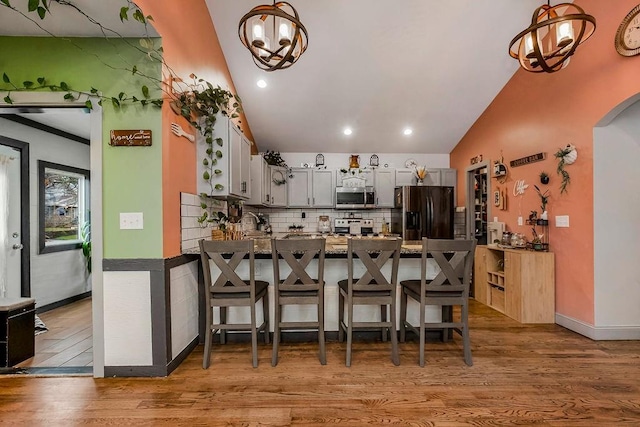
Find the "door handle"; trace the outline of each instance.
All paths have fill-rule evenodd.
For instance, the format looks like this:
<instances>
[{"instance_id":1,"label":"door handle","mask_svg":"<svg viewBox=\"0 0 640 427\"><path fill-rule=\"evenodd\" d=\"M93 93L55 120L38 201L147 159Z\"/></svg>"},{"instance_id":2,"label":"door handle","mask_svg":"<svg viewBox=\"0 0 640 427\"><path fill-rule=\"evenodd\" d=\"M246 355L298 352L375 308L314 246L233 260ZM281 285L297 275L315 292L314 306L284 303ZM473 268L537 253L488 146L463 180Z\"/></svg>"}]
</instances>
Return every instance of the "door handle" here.
<instances>
[{"instance_id":1,"label":"door handle","mask_svg":"<svg viewBox=\"0 0 640 427\"><path fill-rule=\"evenodd\" d=\"M15 244L11 247L16 250L20 250L23 249L23 245L21 244Z\"/></svg>"}]
</instances>

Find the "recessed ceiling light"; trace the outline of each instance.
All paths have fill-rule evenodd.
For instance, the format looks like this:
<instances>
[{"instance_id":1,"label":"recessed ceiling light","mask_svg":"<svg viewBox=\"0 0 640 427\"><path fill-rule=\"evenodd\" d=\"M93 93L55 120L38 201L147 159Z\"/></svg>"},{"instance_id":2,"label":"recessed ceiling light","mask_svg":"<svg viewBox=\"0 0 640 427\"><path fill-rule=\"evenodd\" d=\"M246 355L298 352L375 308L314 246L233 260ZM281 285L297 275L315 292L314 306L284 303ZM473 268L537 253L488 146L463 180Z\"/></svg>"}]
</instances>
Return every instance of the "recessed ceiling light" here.
<instances>
[{"instance_id":1,"label":"recessed ceiling light","mask_svg":"<svg viewBox=\"0 0 640 427\"><path fill-rule=\"evenodd\" d=\"M413 132L413 130L409 128L405 128L403 131L403 134L406 136L408 136L412 134Z\"/></svg>"},{"instance_id":2,"label":"recessed ceiling light","mask_svg":"<svg viewBox=\"0 0 640 427\"><path fill-rule=\"evenodd\" d=\"M352 133L352 129L350 128L345 128L343 132L345 136L346 135L351 135Z\"/></svg>"},{"instance_id":3,"label":"recessed ceiling light","mask_svg":"<svg viewBox=\"0 0 640 427\"><path fill-rule=\"evenodd\" d=\"M267 85L266 81L261 79L256 82L258 83L256 83L259 88L265 88Z\"/></svg>"}]
</instances>

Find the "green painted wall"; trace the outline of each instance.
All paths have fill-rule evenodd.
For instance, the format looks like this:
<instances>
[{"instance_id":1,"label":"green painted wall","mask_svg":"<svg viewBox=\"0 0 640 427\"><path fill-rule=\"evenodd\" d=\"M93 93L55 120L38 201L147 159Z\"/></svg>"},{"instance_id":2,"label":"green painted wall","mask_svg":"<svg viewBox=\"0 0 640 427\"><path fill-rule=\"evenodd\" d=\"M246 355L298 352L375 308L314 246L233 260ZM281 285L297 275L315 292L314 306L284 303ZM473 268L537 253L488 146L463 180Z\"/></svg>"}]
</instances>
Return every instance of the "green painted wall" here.
<instances>
[{"instance_id":1,"label":"green painted wall","mask_svg":"<svg viewBox=\"0 0 640 427\"><path fill-rule=\"evenodd\" d=\"M161 109L154 107L128 106L116 111L110 104L105 102L103 106L103 203L101 207L92 206L92 210L103 209L104 258L162 258L162 172ZM143 53L132 48L122 39L109 40L90 38L72 39L80 48L63 39L28 37L0 37L0 74L5 73L15 82L33 81L42 76L51 82L66 81L72 88L86 90L94 87L111 96L123 91L141 98L140 87L144 84L150 88L152 97L160 97L160 90L148 81L123 70L111 69L105 63L115 68L136 64L139 70L147 75L161 78L161 68L159 64L150 62ZM153 145L149 147L112 147L108 145L109 133L111 129L151 129L153 136ZM144 230L119 230L119 212L142 212L144 216ZM139 41L132 39L130 43L137 45Z\"/></svg>"}]
</instances>

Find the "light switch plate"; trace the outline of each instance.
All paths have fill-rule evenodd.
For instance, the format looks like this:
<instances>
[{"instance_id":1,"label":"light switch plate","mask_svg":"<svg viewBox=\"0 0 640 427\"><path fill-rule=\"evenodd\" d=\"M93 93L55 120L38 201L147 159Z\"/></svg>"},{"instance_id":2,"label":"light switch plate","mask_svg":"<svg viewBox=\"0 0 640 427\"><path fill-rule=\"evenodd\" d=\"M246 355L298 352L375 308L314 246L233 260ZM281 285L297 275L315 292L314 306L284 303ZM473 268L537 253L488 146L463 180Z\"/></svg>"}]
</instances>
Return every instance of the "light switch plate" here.
<instances>
[{"instance_id":1,"label":"light switch plate","mask_svg":"<svg viewBox=\"0 0 640 427\"><path fill-rule=\"evenodd\" d=\"M518 226L522 226L523 224L523 217L521 216L519 216L517 220L517 222Z\"/></svg>"},{"instance_id":2,"label":"light switch plate","mask_svg":"<svg viewBox=\"0 0 640 427\"><path fill-rule=\"evenodd\" d=\"M143 213L139 212L137 213L120 213L120 229L143 229Z\"/></svg>"},{"instance_id":3,"label":"light switch plate","mask_svg":"<svg viewBox=\"0 0 640 427\"><path fill-rule=\"evenodd\" d=\"M555 217L556 225L557 228L568 228L569 226L569 217L568 215L564 215L562 216L557 216Z\"/></svg>"}]
</instances>

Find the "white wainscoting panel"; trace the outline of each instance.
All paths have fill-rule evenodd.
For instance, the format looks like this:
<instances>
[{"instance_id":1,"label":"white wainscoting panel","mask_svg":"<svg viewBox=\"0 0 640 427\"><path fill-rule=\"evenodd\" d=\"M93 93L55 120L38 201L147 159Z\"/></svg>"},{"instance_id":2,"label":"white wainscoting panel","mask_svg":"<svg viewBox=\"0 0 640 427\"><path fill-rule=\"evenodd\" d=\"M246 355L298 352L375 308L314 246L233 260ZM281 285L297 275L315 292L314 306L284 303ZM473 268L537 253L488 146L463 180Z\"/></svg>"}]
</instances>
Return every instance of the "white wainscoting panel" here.
<instances>
[{"instance_id":1,"label":"white wainscoting panel","mask_svg":"<svg viewBox=\"0 0 640 427\"><path fill-rule=\"evenodd\" d=\"M171 327L172 359L179 355L198 335L198 262L194 261L171 269L170 274Z\"/></svg>"},{"instance_id":2,"label":"white wainscoting panel","mask_svg":"<svg viewBox=\"0 0 640 427\"><path fill-rule=\"evenodd\" d=\"M153 365L152 348L151 304L150 289L150 273L146 271L108 271L103 273L104 301L105 366L149 366Z\"/></svg>"}]
</instances>

